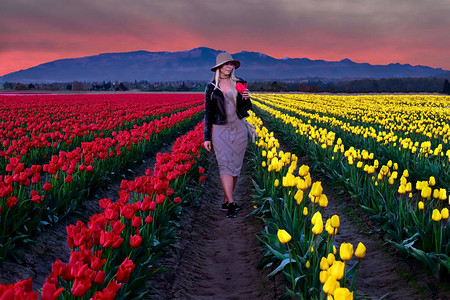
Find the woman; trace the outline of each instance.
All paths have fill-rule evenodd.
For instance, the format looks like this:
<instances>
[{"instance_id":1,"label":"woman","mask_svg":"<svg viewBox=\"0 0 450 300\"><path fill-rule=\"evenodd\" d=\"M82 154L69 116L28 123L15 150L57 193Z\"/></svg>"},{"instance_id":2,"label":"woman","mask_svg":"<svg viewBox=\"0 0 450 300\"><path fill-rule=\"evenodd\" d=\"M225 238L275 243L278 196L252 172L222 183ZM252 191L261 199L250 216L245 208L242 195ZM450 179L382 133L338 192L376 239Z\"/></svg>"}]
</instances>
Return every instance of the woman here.
<instances>
[{"instance_id":1,"label":"woman","mask_svg":"<svg viewBox=\"0 0 450 300\"><path fill-rule=\"evenodd\" d=\"M211 82L207 85L205 93L205 117L204 146L206 150L211 151L213 147L219 167L221 183L224 191L224 202L222 206L222 210L227 210L227 217L236 217L236 210L239 208L234 201L233 193L242 167L244 156L248 141L248 135L246 123L243 118L249 116L248 111L251 107L251 103L248 88L240 94L236 91L236 83L245 84L243 80L236 78L234 74L235 69L239 69L240 63L238 60L234 60L229 53L219 53L216 58L216 65L210 69L215 73Z\"/></svg>"}]
</instances>

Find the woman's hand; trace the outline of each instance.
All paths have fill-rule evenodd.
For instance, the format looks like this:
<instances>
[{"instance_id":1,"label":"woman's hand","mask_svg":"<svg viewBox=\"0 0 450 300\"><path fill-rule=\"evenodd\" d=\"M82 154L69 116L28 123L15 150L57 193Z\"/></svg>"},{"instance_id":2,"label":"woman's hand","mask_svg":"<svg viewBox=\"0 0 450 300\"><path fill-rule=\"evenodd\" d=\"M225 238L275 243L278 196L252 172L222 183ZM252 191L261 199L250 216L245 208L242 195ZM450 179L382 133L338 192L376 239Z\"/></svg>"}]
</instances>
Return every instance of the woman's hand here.
<instances>
[{"instance_id":1,"label":"woman's hand","mask_svg":"<svg viewBox=\"0 0 450 300\"><path fill-rule=\"evenodd\" d=\"M247 100L250 98L249 92L248 88L247 90L246 88L242 94L243 98Z\"/></svg>"},{"instance_id":2,"label":"woman's hand","mask_svg":"<svg viewBox=\"0 0 450 300\"><path fill-rule=\"evenodd\" d=\"M211 152L212 146L212 145L211 141L204 141L204 147L207 151Z\"/></svg>"}]
</instances>

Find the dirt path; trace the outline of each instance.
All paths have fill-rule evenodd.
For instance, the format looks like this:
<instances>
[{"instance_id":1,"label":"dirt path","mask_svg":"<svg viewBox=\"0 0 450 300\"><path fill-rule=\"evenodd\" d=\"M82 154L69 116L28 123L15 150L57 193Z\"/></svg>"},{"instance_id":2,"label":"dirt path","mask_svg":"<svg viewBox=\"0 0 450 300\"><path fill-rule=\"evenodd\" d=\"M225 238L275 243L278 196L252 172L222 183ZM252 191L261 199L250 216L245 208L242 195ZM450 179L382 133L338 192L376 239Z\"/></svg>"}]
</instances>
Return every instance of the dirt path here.
<instances>
[{"instance_id":1,"label":"dirt path","mask_svg":"<svg viewBox=\"0 0 450 300\"><path fill-rule=\"evenodd\" d=\"M245 165L241 176L238 181L235 193L235 201L243 207L234 220L225 217L226 212L219 210L223 200L223 192L221 188L217 164L212 153L209 157L209 164L207 178L204 185L205 193L199 206L188 209L187 213L183 212L183 220L182 239L176 246L179 253L165 261L165 265L173 270L164 273L162 278L156 277L148 283L151 293L146 299L277 299L282 293L273 280L267 277L267 272L255 268L263 255L263 251L256 239L256 234L262 230L262 223L255 218L244 219L252 209L250 190L252 186L250 170L246 169Z\"/></svg>"}]
</instances>

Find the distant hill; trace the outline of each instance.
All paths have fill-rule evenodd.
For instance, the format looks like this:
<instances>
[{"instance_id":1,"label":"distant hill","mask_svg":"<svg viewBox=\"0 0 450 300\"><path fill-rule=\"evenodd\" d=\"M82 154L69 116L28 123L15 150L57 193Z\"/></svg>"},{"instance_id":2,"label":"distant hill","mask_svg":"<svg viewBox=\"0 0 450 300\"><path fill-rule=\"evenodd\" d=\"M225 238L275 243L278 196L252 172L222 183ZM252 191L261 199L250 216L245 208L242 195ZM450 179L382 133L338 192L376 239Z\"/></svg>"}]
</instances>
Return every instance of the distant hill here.
<instances>
[{"instance_id":1,"label":"distant hill","mask_svg":"<svg viewBox=\"0 0 450 300\"><path fill-rule=\"evenodd\" d=\"M0 82L21 82L26 83L35 82L39 83L83 81L139 81L143 80L154 81L205 80L211 79L212 73L209 69L214 65L216 55L223 51L200 47L188 51L172 52L157 52L139 51L120 53L106 53L93 56L57 60L39 65L31 68L10 73L0 77ZM237 71L237 75L247 80L295 80L311 78L316 78L334 80L345 79L419 77L442 76L449 72L439 68L433 68L425 66L414 66L406 64L373 65L366 63L355 63L348 59L337 61L311 60L307 58L289 58L277 59L261 53L243 51L238 53L232 53L233 57L241 61L241 68Z\"/></svg>"}]
</instances>

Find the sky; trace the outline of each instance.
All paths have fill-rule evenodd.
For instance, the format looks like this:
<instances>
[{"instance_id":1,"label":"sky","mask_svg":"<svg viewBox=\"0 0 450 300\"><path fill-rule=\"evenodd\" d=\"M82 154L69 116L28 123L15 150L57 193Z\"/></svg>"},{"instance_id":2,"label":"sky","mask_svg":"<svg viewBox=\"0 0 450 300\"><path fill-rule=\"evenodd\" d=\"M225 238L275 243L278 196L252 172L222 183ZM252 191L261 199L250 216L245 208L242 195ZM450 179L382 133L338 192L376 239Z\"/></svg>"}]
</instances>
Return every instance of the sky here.
<instances>
[{"instance_id":1,"label":"sky","mask_svg":"<svg viewBox=\"0 0 450 300\"><path fill-rule=\"evenodd\" d=\"M391 63L422 65L450 70L450 0L225 0L131 0L127 1L109 0L0 0L0 76L16 71L59 59L90 56L102 53L125 52L140 50L155 51L183 51L202 46L234 53L245 51L255 51L277 58L292 57L336 61L347 58L353 61L385 65Z\"/></svg>"}]
</instances>

